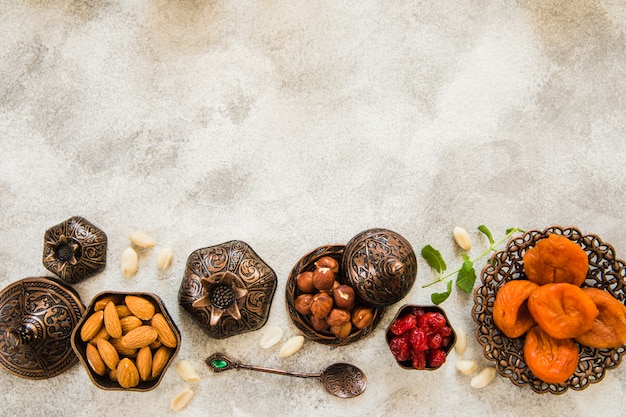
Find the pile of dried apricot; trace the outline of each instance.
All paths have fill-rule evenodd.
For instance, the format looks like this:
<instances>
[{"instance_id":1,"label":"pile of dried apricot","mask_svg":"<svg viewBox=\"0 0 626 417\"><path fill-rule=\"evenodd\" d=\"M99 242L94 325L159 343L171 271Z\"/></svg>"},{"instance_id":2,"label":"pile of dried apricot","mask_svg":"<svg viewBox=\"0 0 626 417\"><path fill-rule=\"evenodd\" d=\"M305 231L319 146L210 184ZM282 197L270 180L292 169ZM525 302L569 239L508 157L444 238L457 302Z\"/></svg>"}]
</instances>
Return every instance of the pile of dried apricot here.
<instances>
[{"instance_id":1,"label":"pile of dried apricot","mask_svg":"<svg viewBox=\"0 0 626 417\"><path fill-rule=\"evenodd\" d=\"M587 255L579 245L562 235L551 234L546 238L541 240L524 254L524 272L529 280L514 280L506 283L498 290L493 308L494 323L507 337L514 338L525 336L524 349L524 359L534 375L548 383L563 383L573 375L578 365L578 344L596 348L615 348L626 344L626 306L608 292L595 288L582 288L589 268Z\"/></svg>"}]
</instances>

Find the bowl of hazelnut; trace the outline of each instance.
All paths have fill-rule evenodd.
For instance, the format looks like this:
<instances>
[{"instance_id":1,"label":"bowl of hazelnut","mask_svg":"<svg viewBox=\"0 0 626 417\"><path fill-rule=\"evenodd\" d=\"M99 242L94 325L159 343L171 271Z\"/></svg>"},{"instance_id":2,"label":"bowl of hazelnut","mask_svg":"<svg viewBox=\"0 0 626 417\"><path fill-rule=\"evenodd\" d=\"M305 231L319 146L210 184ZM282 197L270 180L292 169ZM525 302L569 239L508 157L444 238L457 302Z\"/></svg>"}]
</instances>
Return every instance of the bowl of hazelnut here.
<instances>
[{"instance_id":1,"label":"bowl of hazelnut","mask_svg":"<svg viewBox=\"0 0 626 417\"><path fill-rule=\"evenodd\" d=\"M450 351L456 342L456 334L447 317L444 310L436 306L404 305L399 310L390 324L386 333L386 340L392 355L401 368L413 370L436 370L444 364Z\"/></svg>"},{"instance_id":2,"label":"bowl of hazelnut","mask_svg":"<svg viewBox=\"0 0 626 417\"><path fill-rule=\"evenodd\" d=\"M94 385L105 390L150 391L158 386L164 374L178 352L181 341L180 332L160 298L155 294L144 292L131 293L113 292L103 292L96 295L73 331L71 339L72 347Z\"/></svg>"},{"instance_id":3,"label":"bowl of hazelnut","mask_svg":"<svg viewBox=\"0 0 626 417\"><path fill-rule=\"evenodd\" d=\"M348 283L340 265L345 245L325 245L312 250L300 259L290 272L286 287L286 301L288 313L293 322L306 338L323 344L339 346L355 342L370 334L379 322L385 310L385 306L375 306L363 301Z\"/></svg>"}]
</instances>

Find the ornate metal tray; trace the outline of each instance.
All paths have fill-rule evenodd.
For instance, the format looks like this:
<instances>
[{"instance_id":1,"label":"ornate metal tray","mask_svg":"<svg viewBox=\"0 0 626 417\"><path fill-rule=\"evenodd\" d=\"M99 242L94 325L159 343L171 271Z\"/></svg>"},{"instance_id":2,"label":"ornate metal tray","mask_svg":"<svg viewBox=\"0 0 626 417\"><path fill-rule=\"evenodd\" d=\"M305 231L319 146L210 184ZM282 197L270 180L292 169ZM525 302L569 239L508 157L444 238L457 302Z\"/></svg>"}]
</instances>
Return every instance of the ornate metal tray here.
<instances>
[{"instance_id":1,"label":"ornate metal tray","mask_svg":"<svg viewBox=\"0 0 626 417\"><path fill-rule=\"evenodd\" d=\"M580 245L589 256L589 270L583 286L600 288L608 292L622 302L626 299L626 266L624 261L616 258L614 248L595 235L584 235L577 228L571 227L550 226L543 231L531 230L510 240L504 250L496 252L482 272L481 277L482 283L474 291L473 319L478 325L475 333L478 341L483 347L483 352L486 358L494 362L499 374L509 379L517 386L529 385L536 393L562 394L569 389L582 390L591 384L600 382L604 377L606 371L617 367L626 351L626 346L610 349L598 349L579 345L579 362L577 370L569 380L562 384L546 383L535 377L525 363L523 353L524 337L513 339L507 338L493 323L493 305L498 289L508 281L519 279L526 279L523 269L523 254L541 239L551 234L562 234Z\"/></svg>"}]
</instances>

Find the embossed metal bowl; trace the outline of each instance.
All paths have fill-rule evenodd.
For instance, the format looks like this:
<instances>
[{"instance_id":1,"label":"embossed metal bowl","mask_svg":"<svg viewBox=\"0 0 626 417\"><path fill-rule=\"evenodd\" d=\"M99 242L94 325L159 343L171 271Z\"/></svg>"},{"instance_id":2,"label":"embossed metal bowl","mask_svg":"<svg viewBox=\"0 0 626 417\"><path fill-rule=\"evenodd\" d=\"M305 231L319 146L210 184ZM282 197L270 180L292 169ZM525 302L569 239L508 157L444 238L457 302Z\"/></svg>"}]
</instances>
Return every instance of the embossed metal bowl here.
<instances>
[{"instance_id":1,"label":"embossed metal bowl","mask_svg":"<svg viewBox=\"0 0 626 417\"><path fill-rule=\"evenodd\" d=\"M600 349L579 345L579 362L576 372L563 384L546 383L534 376L524 361L523 351L524 337L512 339L505 336L495 325L493 319L493 306L497 291L507 282L519 279L525 279L523 257L526 251L534 246L540 240L551 234L559 234L567 237L581 246L589 257L589 270L583 287L594 287L606 291L623 303L626 299L626 266L624 261L616 258L614 248L593 234L584 235L579 229L572 227L551 226L542 231L538 230L529 230L522 235L512 238L507 244L505 249L494 253L481 275L481 284L474 290L474 305L472 311L473 320L477 323L476 336L478 341L483 347L483 352L486 358L493 361L499 374L511 380L515 385L522 386L528 385L534 392L543 393L562 394L569 389L582 390L591 384L600 382L605 376L606 371L618 367L626 351L626 346L610 349Z\"/></svg>"},{"instance_id":2,"label":"embossed metal bowl","mask_svg":"<svg viewBox=\"0 0 626 417\"><path fill-rule=\"evenodd\" d=\"M109 291L100 293L94 297L72 334L71 341L72 347L94 385L104 390L113 390L136 391L143 392L152 390L159 385L164 375L176 356L180 348L181 340L181 335L179 330L166 308L160 297L155 294L147 292L117 292ZM168 359L161 372L154 378L146 380L141 380L137 386L130 388L123 388L115 381L110 378L109 373L110 369L103 375L99 375L90 367L86 351L88 342L83 342L80 335L81 330L88 319L96 310L96 305L99 300L107 299L111 299L117 304L121 303L127 295L139 296L151 301L155 308L155 313L161 313L172 330L176 339L176 347L172 348L162 347L167 350ZM153 357L158 348L154 347L152 350ZM150 324L150 320L143 320L143 324ZM125 356L120 354L120 359ZM130 359L134 358L131 354Z\"/></svg>"},{"instance_id":3,"label":"embossed metal bowl","mask_svg":"<svg viewBox=\"0 0 626 417\"><path fill-rule=\"evenodd\" d=\"M422 309L425 313L432 312L437 312L442 314L446 320L446 324L452 331L450 336L442 350L448 355L456 342L456 333L447 316L444 310L438 306L428 305L414 305L406 304L401 307L391 321L387 329L385 337L388 347L393 338L397 336L391 332L391 326L394 322L397 319L411 313L415 309ZM401 361L396 360L396 363L402 368L410 370L418 370L412 366L411 360ZM424 370L432 371L440 368L441 367L431 367L427 365Z\"/></svg>"},{"instance_id":4,"label":"embossed metal bowl","mask_svg":"<svg viewBox=\"0 0 626 417\"><path fill-rule=\"evenodd\" d=\"M357 341L365 337L371 333L379 322L385 310L385 307L379 306L372 306L372 310L374 317L371 325L363 329L359 329L353 326L352 330L348 337L344 338L340 338L334 335L329 331L318 331L314 329L309 317L301 314L295 309L295 299L301 294L296 282L296 278L301 272L312 271L315 269L314 263L321 258L325 256L329 256L335 259L341 266L341 258L344 252L345 245L327 245L316 248L305 255L295 264L288 277L286 287L286 301L288 313L292 321L307 339L323 344L338 346L346 345ZM336 276L336 280L342 284L347 284L346 279L340 266L339 272ZM370 305L357 297L357 304L366 305Z\"/></svg>"}]
</instances>

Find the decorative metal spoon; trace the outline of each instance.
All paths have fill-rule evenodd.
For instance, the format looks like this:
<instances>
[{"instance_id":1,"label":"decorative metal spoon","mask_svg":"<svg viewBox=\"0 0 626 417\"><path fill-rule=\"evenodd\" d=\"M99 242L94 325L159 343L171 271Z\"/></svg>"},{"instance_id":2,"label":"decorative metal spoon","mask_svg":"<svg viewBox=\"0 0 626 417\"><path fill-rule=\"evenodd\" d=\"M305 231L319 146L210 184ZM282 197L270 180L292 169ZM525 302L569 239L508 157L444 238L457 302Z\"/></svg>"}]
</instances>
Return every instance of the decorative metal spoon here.
<instances>
[{"instance_id":1,"label":"decorative metal spoon","mask_svg":"<svg viewBox=\"0 0 626 417\"><path fill-rule=\"evenodd\" d=\"M243 369L303 378L314 378L320 380L326 391L335 396L342 398L352 398L357 396L365 391L367 383L367 378L363 371L353 365L345 363L336 363L331 365L321 372L317 373L303 373L279 370L245 364L230 359L221 353L215 353L206 359L205 362L214 372L220 372L232 369Z\"/></svg>"}]
</instances>

